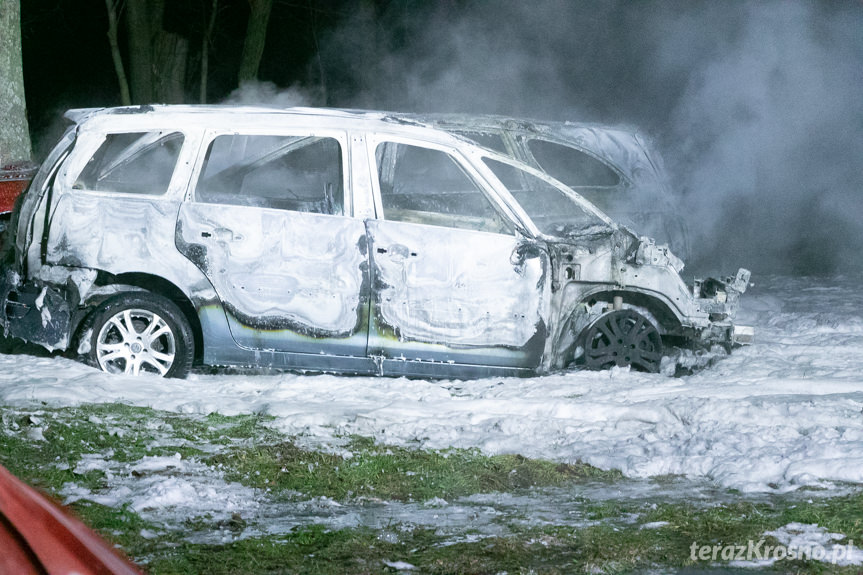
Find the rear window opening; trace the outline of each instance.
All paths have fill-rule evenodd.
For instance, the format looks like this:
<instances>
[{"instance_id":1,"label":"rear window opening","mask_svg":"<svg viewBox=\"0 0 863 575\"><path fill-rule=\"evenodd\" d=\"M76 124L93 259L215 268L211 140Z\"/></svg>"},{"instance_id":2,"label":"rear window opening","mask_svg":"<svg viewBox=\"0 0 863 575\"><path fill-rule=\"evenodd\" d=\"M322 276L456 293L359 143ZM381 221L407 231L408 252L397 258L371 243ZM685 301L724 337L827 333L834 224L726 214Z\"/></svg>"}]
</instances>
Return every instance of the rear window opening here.
<instances>
[{"instance_id":1,"label":"rear window opening","mask_svg":"<svg viewBox=\"0 0 863 575\"><path fill-rule=\"evenodd\" d=\"M137 195L160 195L166 192L170 183L184 139L183 133L158 131L108 134L102 144L79 175L73 187L74 189L112 192Z\"/></svg>"},{"instance_id":2,"label":"rear window opening","mask_svg":"<svg viewBox=\"0 0 863 575\"><path fill-rule=\"evenodd\" d=\"M546 172L570 187L576 188L583 187L615 187L619 185L621 179L619 174L609 166L586 153L571 147L540 139L529 139L527 143L530 151L541 168Z\"/></svg>"}]
</instances>

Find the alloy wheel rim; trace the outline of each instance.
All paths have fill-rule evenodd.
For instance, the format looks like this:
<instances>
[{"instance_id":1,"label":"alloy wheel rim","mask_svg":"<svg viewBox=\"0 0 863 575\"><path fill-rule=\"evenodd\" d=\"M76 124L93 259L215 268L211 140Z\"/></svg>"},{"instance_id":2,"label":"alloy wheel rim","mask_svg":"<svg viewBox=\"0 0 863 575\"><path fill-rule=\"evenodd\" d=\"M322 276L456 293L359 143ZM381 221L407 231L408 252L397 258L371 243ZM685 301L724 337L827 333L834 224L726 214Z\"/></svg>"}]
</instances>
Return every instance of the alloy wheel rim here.
<instances>
[{"instance_id":1,"label":"alloy wheel rim","mask_svg":"<svg viewBox=\"0 0 863 575\"><path fill-rule=\"evenodd\" d=\"M651 323L639 314L627 311L619 311L599 319L588 334L585 351L587 367L602 369L615 365L623 367L627 365L650 372L658 372L662 356L660 336Z\"/></svg>"},{"instance_id":2,"label":"alloy wheel rim","mask_svg":"<svg viewBox=\"0 0 863 575\"><path fill-rule=\"evenodd\" d=\"M176 342L174 333L165 320L154 312L143 309L127 309L114 314L101 328L96 343L97 360L102 370L111 373L122 373L132 375L138 375L143 372L165 376L173 365L176 353Z\"/></svg>"}]
</instances>

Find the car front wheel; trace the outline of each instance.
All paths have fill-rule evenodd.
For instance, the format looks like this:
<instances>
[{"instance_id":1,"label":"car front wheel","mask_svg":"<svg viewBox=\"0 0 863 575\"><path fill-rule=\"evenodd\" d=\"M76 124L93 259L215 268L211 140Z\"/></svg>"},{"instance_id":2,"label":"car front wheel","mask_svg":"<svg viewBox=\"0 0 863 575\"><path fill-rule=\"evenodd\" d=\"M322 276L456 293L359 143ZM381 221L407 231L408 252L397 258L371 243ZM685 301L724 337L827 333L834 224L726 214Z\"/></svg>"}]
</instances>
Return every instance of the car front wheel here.
<instances>
[{"instance_id":1,"label":"car front wheel","mask_svg":"<svg viewBox=\"0 0 863 575\"><path fill-rule=\"evenodd\" d=\"M621 367L630 366L635 369L648 372L659 372L663 350L662 339L657 329L649 319L632 310L625 309L612 312L602 316L585 330L583 342L585 367L598 370L611 368L616 365Z\"/></svg>"},{"instance_id":2,"label":"car front wheel","mask_svg":"<svg viewBox=\"0 0 863 575\"><path fill-rule=\"evenodd\" d=\"M164 377L184 378L191 368L194 355L194 340L190 326L181 310L169 299L147 292L132 292L117 296L107 301L95 314L92 327L90 358L93 364L108 373L135 375L150 373Z\"/></svg>"}]
</instances>

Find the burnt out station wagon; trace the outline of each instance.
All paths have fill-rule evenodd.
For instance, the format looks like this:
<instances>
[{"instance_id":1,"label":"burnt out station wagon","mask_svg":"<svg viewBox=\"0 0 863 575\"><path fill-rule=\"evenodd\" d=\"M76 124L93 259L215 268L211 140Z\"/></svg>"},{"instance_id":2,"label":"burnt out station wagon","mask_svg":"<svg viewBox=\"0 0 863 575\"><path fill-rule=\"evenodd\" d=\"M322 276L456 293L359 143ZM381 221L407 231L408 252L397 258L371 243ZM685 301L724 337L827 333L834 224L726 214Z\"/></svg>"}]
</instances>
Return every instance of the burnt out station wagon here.
<instances>
[{"instance_id":1,"label":"burnt out station wagon","mask_svg":"<svg viewBox=\"0 0 863 575\"><path fill-rule=\"evenodd\" d=\"M9 336L82 355L105 372L183 377L194 364L260 366L345 373L446 377L537 374L576 365L599 369L617 365L657 372L666 346L745 343L752 330L733 324L739 297L748 284L749 271L687 285L679 275L683 263L667 248L616 223L592 203L542 170L434 125L381 112L233 107L148 106L68 112L72 124L40 169L13 214L0 281L0 322Z\"/></svg>"}]
</instances>

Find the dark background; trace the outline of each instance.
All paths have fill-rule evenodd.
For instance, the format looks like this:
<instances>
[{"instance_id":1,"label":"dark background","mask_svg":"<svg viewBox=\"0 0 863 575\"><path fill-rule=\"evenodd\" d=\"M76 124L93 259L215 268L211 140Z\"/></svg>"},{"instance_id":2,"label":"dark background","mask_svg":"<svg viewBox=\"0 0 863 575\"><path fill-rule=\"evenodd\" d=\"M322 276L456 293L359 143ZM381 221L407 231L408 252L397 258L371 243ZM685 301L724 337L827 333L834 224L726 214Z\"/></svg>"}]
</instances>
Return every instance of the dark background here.
<instances>
[{"instance_id":1,"label":"dark background","mask_svg":"<svg viewBox=\"0 0 863 575\"><path fill-rule=\"evenodd\" d=\"M756 273L839 274L863 271L863 2L814 0L594 1L545 0L535 4L518 0L322 0L275 0L257 81L237 91L237 71L249 9L246 0L221 0L210 56L209 102L252 102L420 111L495 113L547 119L599 122L635 126L653 137L666 162L675 192L694 234L696 261L731 272L742 264ZM106 34L108 23L105 4L99 0L21 0L25 83L36 156L46 153L56 135L66 108L119 105L120 99ZM186 81L189 103L197 102L201 39L209 0L168 0L164 27L189 39L191 51Z\"/></svg>"}]
</instances>

